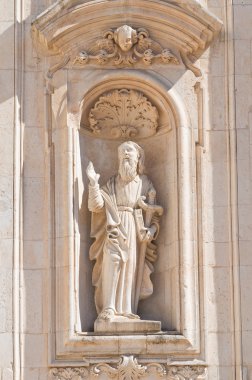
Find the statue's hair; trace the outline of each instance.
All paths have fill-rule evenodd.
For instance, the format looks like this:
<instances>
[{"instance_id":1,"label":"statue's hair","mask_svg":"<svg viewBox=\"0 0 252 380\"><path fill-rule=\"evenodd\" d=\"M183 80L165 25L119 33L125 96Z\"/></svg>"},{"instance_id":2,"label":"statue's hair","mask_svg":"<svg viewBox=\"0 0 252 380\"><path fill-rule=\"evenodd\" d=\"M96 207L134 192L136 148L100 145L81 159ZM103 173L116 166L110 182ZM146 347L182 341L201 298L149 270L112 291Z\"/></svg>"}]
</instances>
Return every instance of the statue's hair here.
<instances>
[{"instance_id":1,"label":"statue's hair","mask_svg":"<svg viewBox=\"0 0 252 380\"><path fill-rule=\"evenodd\" d=\"M144 150L136 143L132 141L125 141L118 147L118 151L124 144L129 144L133 146L138 151L139 157L137 171L139 175L144 174L145 170L144 164L145 158Z\"/></svg>"}]
</instances>

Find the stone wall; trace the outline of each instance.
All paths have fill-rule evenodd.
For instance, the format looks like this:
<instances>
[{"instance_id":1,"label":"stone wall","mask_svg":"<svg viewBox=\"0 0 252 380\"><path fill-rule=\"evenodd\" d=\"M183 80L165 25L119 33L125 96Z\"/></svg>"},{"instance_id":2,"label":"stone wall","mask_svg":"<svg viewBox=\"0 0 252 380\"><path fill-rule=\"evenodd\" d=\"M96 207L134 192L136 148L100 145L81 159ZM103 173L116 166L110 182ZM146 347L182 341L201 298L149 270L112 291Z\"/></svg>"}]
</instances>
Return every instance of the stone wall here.
<instances>
[{"instance_id":1,"label":"stone wall","mask_svg":"<svg viewBox=\"0 0 252 380\"><path fill-rule=\"evenodd\" d=\"M48 8L55 2L48 0L0 0L1 55L0 66L0 197L0 330L0 380L51 380L95 378L156 379L160 377L169 379L252 380L252 311L250 299L251 290L252 202L251 161L252 85L251 80L252 2L215 0L203 1L134 1L94 2L95 11L88 7L89 1L58 1L58 7ZM160 335L98 336L91 333L96 315L91 284L92 265L88 259L90 217L87 207L87 180L84 169L91 158L103 173L103 182L116 171L115 154L117 141L96 140L80 128L80 115L106 91L126 87L140 90L158 107L162 124L171 123L164 133L142 143L146 153L148 171L159 193L159 199L166 211L159 239L160 255L153 275L154 295L140 307L144 318L160 318L165 331ZM190 62L181 59L179 66L168 66L158 63L148 68L140 64L136 69L94 66L76 67L64 57L73 47L80 50L99 37L103 31L117 26L130 22L133 27L144 26L163 47L170 47L178 57L182 45L194 49L195 58ZM162 19L159 9L161 5L182 15L179 22L167 12ZM205 32L204 22L214 30L212 38ZM98 17L95 27L86 26L92 17ZM117 19L120 8L125 12L125 20ZM195 18L190 27L184 27L193 13Z\"/></svg>"}]
</instances>

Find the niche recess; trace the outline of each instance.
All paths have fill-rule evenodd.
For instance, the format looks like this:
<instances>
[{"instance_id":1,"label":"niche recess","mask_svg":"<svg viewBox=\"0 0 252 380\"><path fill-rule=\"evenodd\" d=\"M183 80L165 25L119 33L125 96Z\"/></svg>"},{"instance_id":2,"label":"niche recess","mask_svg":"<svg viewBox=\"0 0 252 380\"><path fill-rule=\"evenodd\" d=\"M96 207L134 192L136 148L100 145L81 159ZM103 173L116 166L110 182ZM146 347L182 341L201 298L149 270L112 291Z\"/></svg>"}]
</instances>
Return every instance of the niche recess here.
<instances>
[{"instance_id":1,"label":"niche recess","mask_svg":"<svg viewBox=\"0 0 252 380\"><path fill-rule=\"evenodd\" d=\"M200 357L200 334L197 235L194 228L197 224L196 193L194 186L195 166L192 130L185 106L173 88L173 84L189 69L198 77L201 73L194 63L218 33L221 26L220 21L208 12L195 1L162 1L136 0L129 5L123 1L86 1L62 0L57 2L34 21L32 28L33 40L40 54L50 56L45 60L46 92L46 132L48 136L48 197L49 249L52 257L50 310L52 318L50 344L52 361L83 363L83 356L88 363L97 360L102 361L125 354L138 355L148 358L166 360L168 355L183 357ZM148 174L157 189L159 203L165 207L158 244L159 258L153 275L154 295L140 304L140 314L145 318L154 318L162 321L163 333L158 335L139 335L131 336L107 335L99 336L91 332L95 314L91 276L92 266L88 259L90 215L86 207L87 181L84 173L89 159L93 160L97 171L101 173L101 184L116 172L116 153L120 140L93 137L88 128L88 114L103 94L123 89L129 91L137 91L144 95L158 111L159 115L157 132L148 137L136 140L145 149ZM141 63L131 67L116 67L110 62L102 66L94 63L79 67L75 65L75 59L81 51L87 49L99 39L107 29L120 27L124 23L136 28L148 29L150 36L164 47L168 46L179 60L179 64L166 66L162 64L147 66Z\"/></svg>"},{"instance_id":2,"label":"niche recess","mask_svg":"<svg viewBox=\"0 0 252 380\"><path fill-rule=\"evenodd\" d=\"M177 330L176 313L178 313L178 306L175 301L179 299L178 291L179 287L178 273L179 269L178 256L178 212L177 189L176 134L175 119L168 98L152 85L145 83L128 73L128 78L124 80L111 76L109 81L103 81L86 93L81 103L81 118L80 139L81 167L85 172L89 159L93 162L97 171L101 174L100 183L105 183L109 177L117 172L117 148L120 143L130 139L137 142L144 148L146 155L146 167L148 175L152 180L158 193L158 201L165 207L165 213L161 222L161 231L158 241L159 257L153 277L154 285L154 295L140 304L140 315L144 318L162 320L164 330ZM92 330L94 321L96 317L93 298L86 298L85 294L93 294L91 283L92 266L88 261L88 250L90 243L89 233L90 229L90 218L87 214L87 181L84 171L83 173L85 188L82 207L78 219L78 223L80 230L80 285L79 289L80 305L80 313L83 330ZM92 115L96 112L97 118L102 117L101 123L94 126L92 132L89 126L88 116L91 110ZM119 108L116 114L112 115L109 100L122 104L122 109ZM86 310L93 310L93 315L86 315ZM109 118L104 120L108 109ZM73 92L78 93L77 89L73 87ZM130 108L129 102L135 106ZM96 131L101 126L102 130ZM94 117L90 120L94 123ZM72 118L77 119L77 115ZM121 128L116 127L121 124ZM88 281L83 279L87 277Z\"/></svg>"}]
</instances>

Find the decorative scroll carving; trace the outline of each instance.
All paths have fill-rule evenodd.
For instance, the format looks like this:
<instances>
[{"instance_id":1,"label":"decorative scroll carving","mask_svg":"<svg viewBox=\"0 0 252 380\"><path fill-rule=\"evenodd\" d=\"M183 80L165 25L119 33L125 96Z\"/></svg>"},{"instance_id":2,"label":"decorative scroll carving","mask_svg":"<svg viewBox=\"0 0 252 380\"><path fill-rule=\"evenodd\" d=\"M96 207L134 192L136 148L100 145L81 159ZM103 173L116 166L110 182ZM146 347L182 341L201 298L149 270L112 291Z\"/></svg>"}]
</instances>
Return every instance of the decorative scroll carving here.
<instances>
[{"instance_id":1,"label":"decorative scroll carving","mask_svg":"<svg viewBox=\"0 0 252 380\"><path fill-rule=\"evenodd\" d=\"M143 366L139 364L137 360L134 356L130 355L131 356L122 356L116 368L104 363L98 364L91 369L91 374L96 375L101 374L105 374L113 378L117 377L120 380L139 380L144 376L154 374L160 377L166 376L166 371L164 366L158 363L151 363Z\"/></svg>"},{"instance_id":2,"label":"decorative scroll carving","mask_svg":"<svg viewBox=\"0 0 252 380\"><path fill-rule=\"evenodd\" d=\"M204 366L173 366L169 368L168 373L168 380L192 380L203 379L206 371Z\"/></svg>"},{"instance_id":3,"label":"decorative scroll carving","mask_svg":"<svg viewBox=\"0 0 252 380\"><path fill-rule=\"evenodd\" d=\"M97 376L101 374L105 374L109 376L107 377L113 378L117 377L118 373L118 370L115 368L106 363L100 363L92 367L90 371L91 375Z\"/></svg>"},{"instance_id":4,"label":"decorative scroll carving","mask_svg":"<svg viewBox=\"0 0 252 380\"><path fill-rule=\"evenodd\" d=\"M147 30L143 28L140 28L136 30L127 25L123 25L115 30L110 30L105 33L102 39L98 39L93 47L92 47L87 51L81 51L78 56L74 60L74 64L85 65L93 62L97 64L103 65L107 63L111 63L117 66L131 66L138 62L142 62L146 65L150 65L155 62L178 65L180 60L168 49L163 49L159 43L151 39Z\"/></svg>"},{"instance_id":5,"label":"decorative scroll carving","mask_svg":"<svg viewBox=\"0 0 252 380\"><path fill-rule=\"evenodd\" d=\"M150 102L141 92L133 90L122 89L120 90L115 90L102 95L91 110L88 118L90 126L89 131L97 137L104 138L119 139L126 138L126 139L135 137L139 138L143 138L151 136L155 134L158 126L158 113L157 108L150 103Z\"/></svg>"},{"instance_id":6,"label":"decorative scroll carving","mask_svg":"<svg viewBox=\"0 0 252 380\"><path fill-rule=\"evenodd\" d=\"M77 368L53 368L50 370L49 377L50 380L82 380L87 378L89 374L89 373L88 369L81 367Z\"/></svg>"},{"instance_id":7,"label":"decorative scroll carving","mask_svg":"<svg viewBox=\"0 0 252 380\"><path fill-rule=\"evenodd\" d=\"M153 375L162 378L166 377L169 380L197 380L205 378L206 370L204 366L195 365L177 366L167 366L167 371L164 365L157 363L149 363L145 365L141 365L133 355L123 355L116 366L105 363L100 363L88 368L81 367L71 368L51 368L49 376L50 380L85 380L91 376L96 377L102 375L108 378L122 380L139 380L149 375Z\"/></svg>"},{"instance_id":8,"label":"decorative scroll carving","mask_svg":"<svg viewBox=\"0 0 252 380\"><path fill-rule=\"evenodd\" d=\"M67 65L70 60L70 57L67 55L57 63L51 66L48 70L46 74L46 78L48 79L52 79L55 73L59 70L63 68Z\"/></svg>"},{"instance_id":9,"label":"decorative scroll carving","mask_svg":"<svg viewBox=\"0 0 252 380\"><path fill-rule=\"evenodd\" d=\"M162 378L166 375L167 372L164 366L158 363L151 363L146 365L146 371L148 375L154 374L159 377Z\"/></svg>"},{"instance_id":10,"label":"decorative scroll carving","mask_svg":"<svg viewBox=\"0 0 252 380\"><path fill-rule=\"evenodd\" d=\"M202 74L201 69L194 65L192 61L189 57L189 56L185 54L185 53L181 51L180 53L182 61L187 69L191 70L196 77L200 77Z\"/></svg>"}]
</instances>

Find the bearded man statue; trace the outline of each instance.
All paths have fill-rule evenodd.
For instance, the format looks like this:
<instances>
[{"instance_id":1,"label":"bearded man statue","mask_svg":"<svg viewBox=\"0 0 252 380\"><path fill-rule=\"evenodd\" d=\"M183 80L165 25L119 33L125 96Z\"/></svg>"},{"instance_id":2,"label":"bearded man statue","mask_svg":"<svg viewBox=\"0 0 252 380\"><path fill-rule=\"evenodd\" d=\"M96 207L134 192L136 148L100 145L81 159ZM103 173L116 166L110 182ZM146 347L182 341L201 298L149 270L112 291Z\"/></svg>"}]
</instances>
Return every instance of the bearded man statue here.
<instances>
[{"instance_id":1,"label":"bearded man statue","mask_svg":"<svg viewBox=\"0 0 252 380\"><path fill-rule=\"evenodd\" d=\"M149 276L153 271L153 264L157 257L156 246L153 242L157 237L159 230L159 218L161 206L154 206L156 192L151 182L144 173L144 150L132 140L121 144L118 149L119 167L118 174L111 177L101 189L98 182L100 175L96 173L90 161L86 171L90 182L89 189L88 208L92 212L91 235L95 240L90 249L90 259L95 261L92 277L92 281L95 288L95 302L99 320L112 320L119 317L125 319L139 319L137 313L138 301L151 295L154 290ZM149 214L149 220L147 227L143 217ZM140 252L143 258L141 263Z\"/></svg>"}]
</instances>

